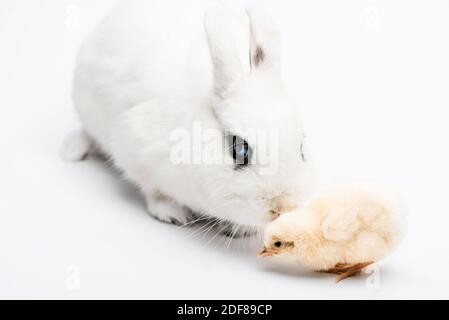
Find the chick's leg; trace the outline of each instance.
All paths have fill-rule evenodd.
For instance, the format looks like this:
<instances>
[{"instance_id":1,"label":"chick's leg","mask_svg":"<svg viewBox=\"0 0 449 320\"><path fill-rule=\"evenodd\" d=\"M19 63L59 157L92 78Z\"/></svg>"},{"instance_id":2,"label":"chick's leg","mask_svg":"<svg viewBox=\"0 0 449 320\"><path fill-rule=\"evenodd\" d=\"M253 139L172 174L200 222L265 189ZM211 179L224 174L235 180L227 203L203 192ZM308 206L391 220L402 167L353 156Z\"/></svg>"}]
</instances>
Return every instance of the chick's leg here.
<instances>
[{"instance_id":1,"label":"chick's leg","mask_svg":"<svg viewBox=\"0 0 449 320\"><path fill-rule=\"evenodd\" d=\"M365 268L373 263L374 262L368 262L366 263L359 263L351 266L344 272L338 275L335 281L337 283L346 278L349 277L359 274Z\"/></svg>"},{"instance_id":2,"label":"chick's leg","mask_svg":"<svg viewBox=\"0 0 449 320\"><path fill-rule=\"evenodd\" d=\"M374 263L372 262L368 262L364 263L360 263L351 265L352 264L345 264L339 263L333 268L327 270L319 271L321 272L337 274L336 283L337 283L346 278L357 275L358 274L365 268L370 265Z\"/></svg>"},{"instance_id":3,"label":"chick's leg","mask_svg":"<svg viewBox=\"0 0 449 320\"><path fill-rule=\"evenodd\" d=\"M348 264L339 263L335 265L336 266L327 270L321 270L320 272L324 273L328 273L337 274L339 275L347 271L351 266L352 265Z\"/></svg>"}]
</instances>

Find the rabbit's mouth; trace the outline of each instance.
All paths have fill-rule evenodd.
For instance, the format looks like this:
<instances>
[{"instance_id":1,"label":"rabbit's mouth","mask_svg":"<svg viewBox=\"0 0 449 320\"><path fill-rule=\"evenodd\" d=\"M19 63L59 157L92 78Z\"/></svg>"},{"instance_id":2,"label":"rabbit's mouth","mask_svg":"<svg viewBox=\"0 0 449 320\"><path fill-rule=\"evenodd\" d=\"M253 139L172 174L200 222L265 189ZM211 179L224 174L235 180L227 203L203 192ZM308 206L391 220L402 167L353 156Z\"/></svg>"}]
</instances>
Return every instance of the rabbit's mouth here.
<instances>
[{"instance_id":1,"label":"rabbit's mouth","mask_svg":"<svg viewBox=\"0 0 449 320\"><path fill-rule=\"evenodd\" d=\"M271 220L272 221L276 219L281 216L281 212L277 210L270 210L269 213Z\"/></svg>"},{"instance_id":2,"label":"rabbit's mouth","mask_svg":"<svg viewBox=\"0 0 449 320\"><path fill-rule=\"evenodd\" d=\"M245 226L236 224L232 222L226 221L224 221L217 225L217 231L218 233L227 237L234 238L245 238L252 237L256 236L259 232L259 228L252 226Z\"/></svg>"}]
</instances>

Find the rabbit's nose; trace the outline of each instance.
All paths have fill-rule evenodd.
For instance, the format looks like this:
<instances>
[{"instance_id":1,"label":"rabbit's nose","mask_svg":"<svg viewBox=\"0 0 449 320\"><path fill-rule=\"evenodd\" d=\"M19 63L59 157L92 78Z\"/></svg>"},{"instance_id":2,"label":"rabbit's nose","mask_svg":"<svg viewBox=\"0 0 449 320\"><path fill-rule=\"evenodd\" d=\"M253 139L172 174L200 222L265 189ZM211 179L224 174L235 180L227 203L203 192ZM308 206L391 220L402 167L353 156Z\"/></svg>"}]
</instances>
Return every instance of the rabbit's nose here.
<instances>
[{"instance_id":1,"label":"rabbit's nose","mask_svg":"<svg viewBox=\"0 0 449 320\"><path fill-rule=\"evenodd\" d=\"M269 213L269 217L271 222L272 221L278 218L281 214L279 211L274 210L270 210Z\"/></svg>"},{"instance_id":2,"label":"rabbit's nose","mask_svg":"<svg viewBox=\"0 0 449 320\"><path fill-rule=\"evenodd\" d=\"M270 220L274 220L284 213L291 211L292 211L297 208L297 204L293 201L291 197L287 196L278 196L271 199L270 208L271 206L271 208L268 213L269 214Z\"/></svg>"}]
</instances>

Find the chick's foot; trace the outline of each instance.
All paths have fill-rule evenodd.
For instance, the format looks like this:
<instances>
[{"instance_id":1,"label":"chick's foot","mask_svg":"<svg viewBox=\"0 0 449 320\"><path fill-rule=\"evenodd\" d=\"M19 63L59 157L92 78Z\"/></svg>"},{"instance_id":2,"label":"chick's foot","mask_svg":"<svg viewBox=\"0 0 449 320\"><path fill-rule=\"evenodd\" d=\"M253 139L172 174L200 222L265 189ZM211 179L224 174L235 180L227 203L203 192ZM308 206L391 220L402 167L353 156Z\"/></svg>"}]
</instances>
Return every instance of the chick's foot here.
<instances>
[{"instance_id":1,"label":"chick's foot","mask_svg":"<svg viewBox=\"0 0 449 320\"><path fill-rule=\"evenodd\" d=\"M337 274L338 275L335 282L337 283L346 278L357 275L357 274L361 273L362 270L373 263L374 262L367 262L365 263L352 264L347 264L339 263L334 266L336 267L326 270L322 270L318 272Z\"/></svg>"}]
</instances>

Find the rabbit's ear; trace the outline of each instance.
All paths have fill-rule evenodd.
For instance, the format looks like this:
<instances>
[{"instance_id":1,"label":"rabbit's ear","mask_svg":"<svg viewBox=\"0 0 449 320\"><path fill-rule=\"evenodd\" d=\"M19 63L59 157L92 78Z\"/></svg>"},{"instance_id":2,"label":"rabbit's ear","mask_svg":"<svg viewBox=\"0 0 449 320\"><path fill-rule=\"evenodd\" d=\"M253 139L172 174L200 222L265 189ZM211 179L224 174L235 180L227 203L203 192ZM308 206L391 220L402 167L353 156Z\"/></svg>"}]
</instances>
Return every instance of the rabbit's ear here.
<instances>
[{"instance_id":1,"label":"rabbit's ear","mask_svg":"<svg viewBox=\"0 0 449 320\"><path fill-rule=\"evenodd\" d=\"M264 10L261 3L258 2L246 10L250 23L250 31L251 35L250 44L250 57L251 69L264 69L277 74L280 70L280 39L278 27L273 19Z\"/></svg>"},{"instance_id":2,"label":"rabbit's ear","mask_svg":"<svg viewBox=\"0 0 449 320\"><path fill-rule=\"evenodd\" d=\"M218 97L225 98L227 92L231 84L243 75L243 68L238 54L238 50L233 38L230 33L230 30L226 28L226 16L222 9L217 6L213 6L206 11L204 18L204 24L207 36L211 56L213 64L214 82L214 90Z\"/></svg>"}]
</instances>

